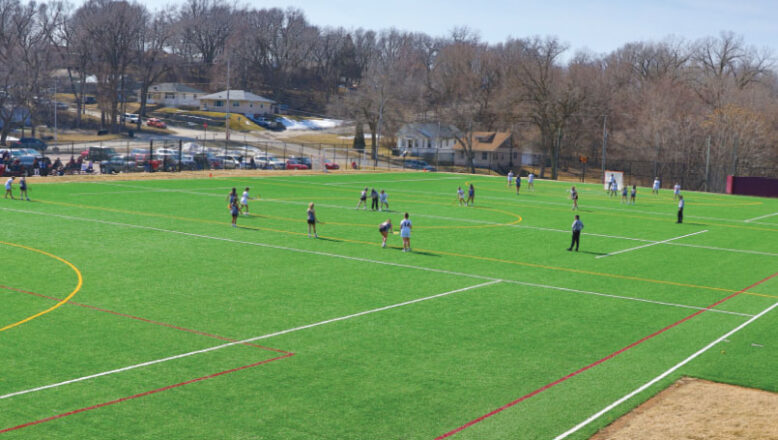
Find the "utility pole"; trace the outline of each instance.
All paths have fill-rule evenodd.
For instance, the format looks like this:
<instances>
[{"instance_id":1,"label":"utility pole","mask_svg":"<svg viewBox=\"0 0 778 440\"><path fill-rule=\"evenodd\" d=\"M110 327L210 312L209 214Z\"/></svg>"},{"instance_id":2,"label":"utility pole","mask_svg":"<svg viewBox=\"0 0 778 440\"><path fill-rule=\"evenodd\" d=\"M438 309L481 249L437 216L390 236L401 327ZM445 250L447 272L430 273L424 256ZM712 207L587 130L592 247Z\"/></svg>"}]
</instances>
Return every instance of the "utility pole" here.
<instances>
[{"instance_id":1,"label":"utility pole","mask_svg":"<svg viewBox=\"0 0 778 440\"><path fill-rule=\"evenodd\" d=\"M54 118L54 143L56 146L57 142L58 132L57 115L58 111L57 106L57 100L56 96L57 90L57 80L55 77L54 84Z\"/></svg>"},{"instance_id":2,"label":"utility pole","mask_svg":"<svg viewBox=\"0 0 778 440\"><path fill-rule=\"evenodd\" d=\"M605 182L606 158L607 133L606 123L607 119L607 114L603 116L603 124L602 147L602 165L601 163L602 171L602 181Z\"/></svg>"},{"instance_id":3,"label":"utility pole","mask_svg":"<svg viewBox=\"0 0 778 440\"><path fill-rule=\"evenodd\" d=\"M226 129L225 132L225 136L227 143L230 139L230 121L231 117L230 90L230 56L228 56L227 63L227 73L226 84L227 88L226 95L226 101L227 109L225 121L225 125Z\"/></svg>"},{"instance_id":4,"label":"utility pole","mask_svg":"<svg viewBox=\"0 0 778 440\"><path fill-rule=\"evenodd\" d=\"M710 166L710 139L711 141L710 134L706 140L706 155L705 178L705 190L710 192L710 182L709 178Z\"/></svg>"}]
</instances>

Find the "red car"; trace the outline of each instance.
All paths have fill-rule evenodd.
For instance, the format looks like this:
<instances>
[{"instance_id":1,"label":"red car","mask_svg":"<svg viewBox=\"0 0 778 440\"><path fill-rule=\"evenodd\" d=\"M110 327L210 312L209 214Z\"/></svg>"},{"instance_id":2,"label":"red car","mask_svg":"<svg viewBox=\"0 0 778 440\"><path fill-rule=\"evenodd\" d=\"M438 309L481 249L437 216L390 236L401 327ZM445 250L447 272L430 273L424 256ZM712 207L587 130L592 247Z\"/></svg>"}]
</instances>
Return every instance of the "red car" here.
<instances>
[{"instance_id":1,"label":"red car","mask_svg":"<svg viewBox=\"0 0 778 440\"><path fill-rule=\"evenodd\" d=\"M308 170L309 168L308 166L294 159L290 159L286 161L286 169L289 170Z\"/></svg>"},{"instance_id":2,"label":"red car","mask_svg":"<svg viewBox=\"0 0 778 440\"><path fill-rule=\"evenodd\" d=\"M324 162L325 169L330 170L337 170L340 168L338 164L328 159L325 159Z\"/></svg>"},{"instance_id":3,"label":"red car","mask_svg":"<svg viewBox=\"0 0 778 440\"><path fill-rule=\"evenodd\" d=\"M159 128L164 129L166 128L166 124L164 122L157 118L150 118L146 121L147 126Z\"/></svg>"}]
</instances>

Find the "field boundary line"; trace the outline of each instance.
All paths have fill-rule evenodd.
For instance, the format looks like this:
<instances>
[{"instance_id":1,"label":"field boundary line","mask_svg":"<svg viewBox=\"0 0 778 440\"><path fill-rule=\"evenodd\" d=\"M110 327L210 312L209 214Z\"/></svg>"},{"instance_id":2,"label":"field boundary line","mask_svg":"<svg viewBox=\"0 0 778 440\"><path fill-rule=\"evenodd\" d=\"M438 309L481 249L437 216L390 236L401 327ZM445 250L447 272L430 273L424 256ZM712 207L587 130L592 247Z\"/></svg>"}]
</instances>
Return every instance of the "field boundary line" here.
<instances>
[{"instance_id":1,"label":"field boundary line","mask_svg":"<svg viewBox=\"0 0 778 440\"><path fill-rule=\"evenodd\" d=\"M650 387L706 352L711 348L732 335L771 311L778 306L778 301L755 316L728 332L658 376L619 399L615 401L601 410L572 428L554 438L554 440L561 440L578 431L587 425L621 404Z\"/></svg>"},{"instance_id":2,"label":"field boundary line","mask_svg":"<svg viewBox=\"0 0 778 440\"><path fill-rule=\"evenodd\" d=\"M778 273L777 272L708 306L705 309L698 311L662 328L600 359L564 376L498 408L489 412L458 427L436 438L435 440L441 440L452 436L459 432L518 404L530 398L593 368L659 335L664 333L725 302L775 277ZM755 319L757 317L752 317L751 320Z\"/></svg>"},{"instance_id":3,"label":"field boundary line","mask_svg":"<svg viewBox=\"0 0 778 440\"><path fill-rule=\"evenodd\" d=\"M778 212L770 214L769 214L753 218L745 220L743 221L747 223L753 222L756 220L758 220L774 216L778 215Z\"/></svg>"},{"instance_id":4,"label":"field boundary line","mask_svg":"<svg viewBox=\"0 0 778 440\"><path fill-rule=\"evenodd\" d=\"M417 270L493 281L499 280L505 282L535 287L609 297L613 298L695 309L700 307L681 304L663 302L639 298L615 295L597 292L586 291L556 286L533 283L510 279L492 277L470 273L460 272L415 265L411 265L331 253L311 250L294 248L258 242L253 242L166 229L149 226L140 225L64 215L0 207L0 210L49 216L77 221L82 221L130 228L150 230L187 236L274 249L343 259ZM696 287L733 293L733 290L700 286L685 286L689 287ZM745 316L753 316L722 310L713 310L717 312ZM775 298L774 296L758 294L753 295ZM507 260L496 260L500 262L511 262ZM300 235L306 235L303 233L294 233ZM458 253L453 256L460 256Z\"/></svg>"},{"instance_id":5,"label":"field boundary line","mask_svg":"<svg viewBox=\"0 0 778 440\"><path fill-rule=\"evenodd\" d=\"M603 258L620 254L644 248L666 243L672 242L672 241L708 232L708 230L704 230L696 232L676 237L665 240L647 244L631 248L613 252L603 255L599 255L594 258L598 259Z\"/></svg>"},{"instance_id":6,"label":"field boundary line","mask_svg":"<svg viewBox=\"0 0 778 440\"><path fill-rule=\"evenodd\" d=\"M59 387L96 378L175 360L213 351L237 345L241 345L259 340L265 339L341 321L384 311L434 299L503 282L498 279L486 282L429 296L364 311L305 325L228 343L154 360L128 366L47 385L0 395L0 400L22 395Z\"/></svg>"},{"instance_id":7,"label":"field boundary line","mask_svg":"<svg viewBox=\"0 0 778 440\"><path fill-rule=\"evenodd\" d=\"M294 356L294 353L289 353L284 355L243 366L211 374L175 384L133 395L98 404L71 411L4 429L0 429L0 434L7 432L21 429L84 412L97 409L126 401L165 391L183 386L239 371L240 371Z\"/></svg>"}]
</instances>

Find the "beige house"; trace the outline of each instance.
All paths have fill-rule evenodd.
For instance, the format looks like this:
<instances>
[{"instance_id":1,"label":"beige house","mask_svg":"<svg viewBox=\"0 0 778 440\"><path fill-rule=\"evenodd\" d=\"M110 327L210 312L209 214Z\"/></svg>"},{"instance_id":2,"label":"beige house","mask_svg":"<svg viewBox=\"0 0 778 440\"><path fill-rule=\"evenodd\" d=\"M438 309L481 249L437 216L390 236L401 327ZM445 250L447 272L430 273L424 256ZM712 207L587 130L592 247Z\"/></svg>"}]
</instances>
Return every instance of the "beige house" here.
<instances>
[{"instance_id":1,"label":"beige house","mask_svg":"<svg viewBox=\"0 0 778 440\"><path fill-rule=\"evenodd\" d=\"M514 147L511 134L510 132L475 132L472 134L473 154L473 162L476 167L488 168L495 169L519 166L521 162L520 152ZM468 160L464 146L458 141L454 147L455 153L454 163L458 166L468 166Z\"/></svg>"},{"instance_id":2,"label":"beige house","mask_svg":"<svg viewBox=\"0 0 778 440\"><path fill-rule=\"evenodd\" d=\"M276 113L276 105L275 101L254 94L243 90L229 90L229 99L230 113L238 113L251 116ZM216 93L199 97L200 109L206 111L223 112L227 112L228 91L223 91Z\"/></svg>"},{"instance_id":3,"label":"beige house","mask_svg":"<svg viewBox=\"0 0 778 440\"><path fill-rule=\"evenodd\" d=\"M207 93L184 84L176 83L162 83L158 84L154 84L150 86L147 95L147 104L158 104L173 108L186 107L192 107L197 108L200 104L199 98Z\"/></svg>"}]
</instances>

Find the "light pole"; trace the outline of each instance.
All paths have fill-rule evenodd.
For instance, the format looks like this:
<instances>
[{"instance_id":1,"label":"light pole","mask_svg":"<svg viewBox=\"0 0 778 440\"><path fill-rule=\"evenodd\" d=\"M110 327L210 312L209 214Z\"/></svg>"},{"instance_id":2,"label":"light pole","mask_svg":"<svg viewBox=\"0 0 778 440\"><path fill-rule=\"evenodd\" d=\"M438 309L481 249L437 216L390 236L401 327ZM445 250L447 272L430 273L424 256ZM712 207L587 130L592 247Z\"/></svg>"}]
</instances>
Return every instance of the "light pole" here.
<instances>
[{"instance_id":1,"label":"light pole","mask_svg":"<svg viewBox=\"0 0 778 440\"><path fill-rule=\"evenodd\" d=\"M601 163L602 171L602 181L605 182L606 158L607 133L606 123L607 119L607 114L603 116L603 122L602 155L602 165Z\"/></svg>"}]
</instances>

